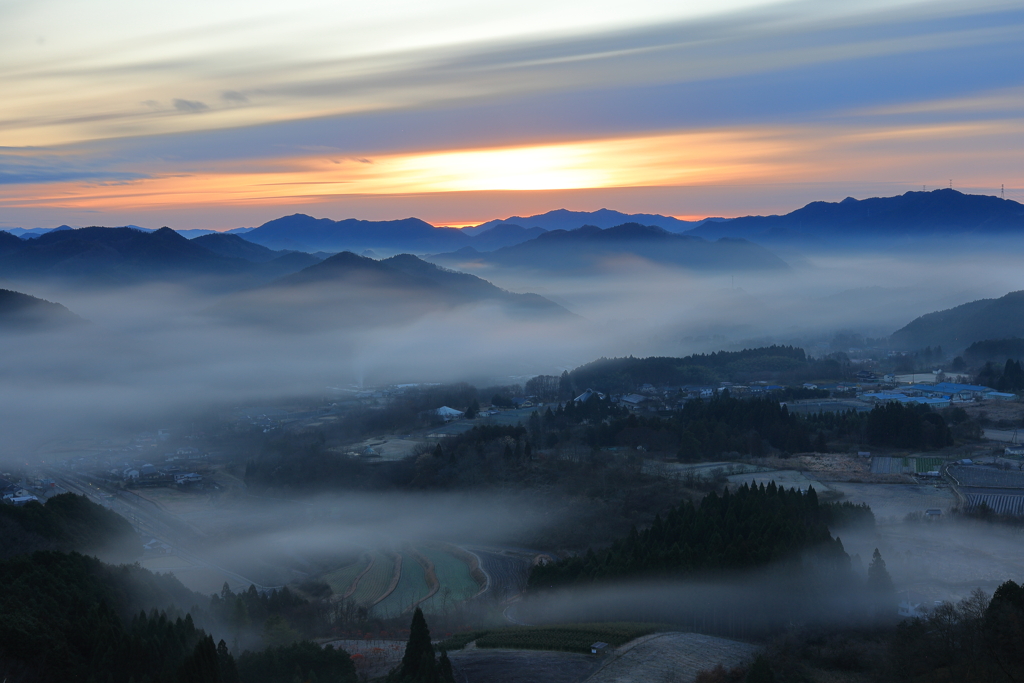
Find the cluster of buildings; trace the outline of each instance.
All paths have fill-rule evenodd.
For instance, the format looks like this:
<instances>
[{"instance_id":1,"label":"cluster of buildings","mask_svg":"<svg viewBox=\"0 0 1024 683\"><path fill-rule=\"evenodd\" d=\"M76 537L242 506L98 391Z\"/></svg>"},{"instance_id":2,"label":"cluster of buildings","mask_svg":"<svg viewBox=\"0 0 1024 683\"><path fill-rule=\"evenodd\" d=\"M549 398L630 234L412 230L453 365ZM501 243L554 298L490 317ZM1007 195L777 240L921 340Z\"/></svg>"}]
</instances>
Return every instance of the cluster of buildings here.
<instances>
[{"instance_id":1,"label":"cluster of buildings","mask_svg":"<svg viewBox=\"0 0 1024 683\"><path fill-rule=\"evenodd\" d=\"M125 447L101 451L91 455L82 455L63 461L59 466L65 470L135 487L175 486L184 488L220 490L220 485L203 477L208 468L209 454L193 446L184 446L169 450L164 444L169 435L165 430L155 433L145 433L138 435Z\"/></svg>"},{"instance_id":2,"label":"cluster of buildings","mask_svg":"<svg viewBox=\"0 0 1024 683\"><path fill-rule=\"evenodd\" d=\"M949 382L942 382L934 384L910 384L883 391L865 392L859 397L872 402L893 402L928 405L934 408L943 408L958 403L966 403L981 400L1016 400L1016 395L996 391L989 387Z\"/></svg>"},{"instance_id":3,"label":"cluster of buildings","mask_svg":"<svg viewBox=\"0 0 1024 683\"><path fill-rule=\"evenodd\" d=\"M43 477L41 478L23 478L16 483L0 477L0 499L3 503L16 506L21 506L31 502L38 502L43 503L49 498L67 492L53 480Z\"/></svg>"}]
</instances>

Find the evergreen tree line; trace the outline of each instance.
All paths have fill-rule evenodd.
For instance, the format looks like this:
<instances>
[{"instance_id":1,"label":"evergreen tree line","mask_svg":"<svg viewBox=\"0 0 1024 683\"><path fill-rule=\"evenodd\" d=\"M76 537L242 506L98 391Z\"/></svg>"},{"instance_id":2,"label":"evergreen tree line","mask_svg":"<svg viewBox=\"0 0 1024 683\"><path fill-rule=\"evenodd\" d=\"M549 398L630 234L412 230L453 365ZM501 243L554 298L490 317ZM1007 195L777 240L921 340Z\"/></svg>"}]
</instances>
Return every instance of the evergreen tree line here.
<instances>
[{"instance_id":1,"label":"evergreen tree line","mask_svg":"<svg viewBox=\"0 0 1024 683\"><path fill-rule=\"evenodd\" d=\"M869 412L846 411L842 412L827 412L809 415L804 419L809 428L817 431L820 438L816 442L831 440L845 440L879 446L923 450L938 449L953 445L953 432L942 414L935 412L927 405L887 402L877 405Z\"/></svg>"},{"instance_id":2,"label":"evergreen tree line","mask_svg":"<svg viewBox=\"0 0 1024 683\"><path fill-rule=\"evenodd\" d=\"M807 364L808 360L803 349L794 346L774 346L744 350L736 352L717 352L709 354L695 354L684 358L664 357L636 358L602 358L574 369L567 375L574 391L582 391L589 387L599 391L618 393L635 391L646 382L655 386L698 384L709 384L736 378L738 374L763 373L777 373L795 370Z\"/></svg>"},{"instance_id":3,"label":"evergreen tree line","mask_svg":"<svg viewBox=\"0 0 1024 683\"><path fill-rule=\"evenodd\" d=\"M584 621L605 620L634 621L643 619L677 624L688 630L742 638L765 636L796 625L839 620L854 627L894 618L897 604L885 565L877 550L866 575L860 575L838 536L833 537L828 525L849 521L870 526L874 515L866 506L821 504L812 488L805 493L771 485L742 486L734 492L707 495L697 508L686 501L643 531L634 530L605 549L534 567L529 578L529 592L518 610L524 619L539 620L557 618Z\"/></svg>"},{"instance_id":4,"label":"evergreen tree line","mask_svg":"<svg viewBox=\"0 0 1024 683\"><path fill-rule=\"evenodd\" d=\"M232 635L232 650L236 651L250 647L287 645L304 637L314 637L321 620L319 612L313 604L290 591L287 587L259 593L254 586L235 594L225 582L219 594L213 594L210 599L209 614Z\"/></svg>"},{"instance_id":5,"label":"evergreen tree line","mask_svg":"<svg viewBox=\"0 0 1024 683\"><path fill-rule=\"evenodd\" d=\"M310 642L243 653L237 663L224 639L215 645L213 637L195 624L191 613L183 613L172 606L165 611L152 606L176 604L195 596L172 577L155 575L135 565L111 566L75 552L39 551L0 561L0 581L5 588L0 594L0 678L13 683L62 683L69 681L104 683L272 683L301 675L300 679L326 682L354 683L357 679L348 654L340 650L325 650ZM278 594L277 602L288 602Z\"/></svg>"},{"instance_id":6,"label":"evergreen tree line","mask_svg":"<svg viewBox=\"0 0 1024 683\"><path fill-rule=\"evenodd\" d=\"M991 361L986 362L975 379L977 384L994 388L999 391L1008 393L1024 391L1024 368L1019 360L1007 359L1001 368Z\"/></svg>"},{"instance_id":7,"label":"evergreen tree line","mask_svg":"<svg viewBox=\"0 0 1024 683\"><path fill-rule=\"evenodd\" d=\"M723 571L747 570L798 557L812 550L819 558L842 565L850 563L840 540L831 536L828 525L842 515L869 515L871 510L855 507L837 508L819 503L813 486L806 493L778 487L772 482L768 485L743 485L732 493L727 489L721 496L710 492L697 507L687 500L669 511L663 519L659 514L652 526L642 531L633 528L627 537L614 541L608 549L596 553L591 548L584 555L535 566L530 574L529 586L546 588L624 578L644 578L704 575L711 576Z\"/></svg>"},{"instance_id":8,"label":"evergreen tree line","mask_svg":"<svg viewBox=\"0 0 1024 683\"><path fill-rule=\"evenodd\" d=\"M142 554L142 543L129 522L119 515L91 502L86 497L70 493L53 496L44 504L32 501L22 506L0 505L0 559L39 550L72 550L91 553L99 553L121 561L133 560Z\"/></svg>"}]
</instances>

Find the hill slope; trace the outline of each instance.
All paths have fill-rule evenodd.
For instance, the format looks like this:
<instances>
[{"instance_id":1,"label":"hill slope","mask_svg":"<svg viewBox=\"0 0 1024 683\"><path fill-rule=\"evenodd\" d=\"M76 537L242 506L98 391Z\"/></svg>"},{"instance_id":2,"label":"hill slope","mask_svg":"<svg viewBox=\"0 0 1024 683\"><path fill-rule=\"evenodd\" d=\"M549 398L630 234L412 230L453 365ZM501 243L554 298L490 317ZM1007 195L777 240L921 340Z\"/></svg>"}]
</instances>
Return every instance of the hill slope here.
<instances>
[{"instance_id":1,"label":"hill slope","mask_svg":"<svg viewBox=\"0 0 1024 683\"><path fill-rule=\"evenodd\" d=\"M1024 205L992 196L964 194L953 189L942 189L929 192L908 192L902 195L858 200L849 197L840 202L813 202L786 215L740 217L726 222L706 223L685 233L710 239L720 237L738 237L768 244L791 243L812 240L846 243L869 239L888 241L936 237L1017 235L1024 233Z\"/></svg>"},{"instance_id":2,"label":"hill slope","mask_svg":"<svg viewBox=\"0 0 1024 683\"><path fill-rule=\"evenodd\" d=\"M452 250L472 245L483 252L530 239L545 231L539 228L525 228L519 225L505 224L476 237L467 231L451 228L439 228L417 218L386 221L373 221L349 219L337 221L325 218L318 219L302 214L295 214L270 221L246 234L244 239L272 249L333 252L350 251L356 253L371 250L380 253L408 252L417 253Z\"/></svg>"},{"instance_id":3,"label":"hill slope","mask_svg":"<svg viewBox=\"0 0 1024 683\"><path fill-rule=\"evenodd\" d=\"M942 346L947 354L959 352L977 341L1015 337L1024 337L1024 291L1015 291L997 299L984 299L968 303L946 310L935 312L919 317L893 334L890 340L895 347L907 350L914 350L930 346Z\"/></svg>"},{"instance_id":4,"label":"hill slope","mask_svg":"<svg viewBox=\"0 0 1024 683\"><path fill-rule=\"evenodd\" d=\"M379 261L344 251L319 263L260 287L231 296L210 312L236 321L299 330L346 327L352 329L403 324L428 315L467 306L495 306L507 315L522 317L566 317L571 315L562 307L538 295L507 292L476 276L440 268L407 253Z\"/></svg>"},{"instance_id":5,"label":"hill slope","mask_svg":"<svg viewBox=\"0 0 1024 683\"><path fill-rule=\"evenodd\" d=\"M502 220L493 220L463 231L476 236L503 224L510 223L531 227L539 227L545 230L572 230L588 225L604 228L609 228L626 223L638 223L657 226L671 232L681 232L692 229L706 221L687 221L656 214L627 214L607 209L590 212L559 209L542 214L525 217L515 216ZM720 219L705 219L714 221Z\"/></svg>"},{"instance_id":6,"label":"hill slope","mask_svg":"<svg viewBox=\"0 0 1024 683\"><path fill-rule=\"evenodd\" d=\"M83 285L111 286L156 281L180 282L201 277L206 284L218 279L218 286L231 289L248 287L300 269L318 261L316 257L304 254L296 258L249 243L234 235L210 235L190 240L168 228L148 232L131 228L90 227L49 232L27 240L0 230L0 269L6 277L16 280L56 279Z\"/></svg>"},{"instance_id":7,"label":"hill slope","mask_svg":"<svg viewBox=\"0 0 1024 683\"><path fill-rule=\"evenodd\" d=\"M699 270L739 269L747 270L768 269L787 269L787 264L763 247L744 240L724 239L712 242L696 237L670 233L658 227L629 223L606 229L588 226L569 231L555 230L523 243L482 254L465 251L432 256L429 260L444 264L457 264L470 258L485 264L542 270L571 271L589 271L600 268L609 260L632 255L659 263Z\"/></svg>"},{"instance_id":8,"label":"hill slope","mask_svg":"<svg viewBox=\"0 0 1024 683\"><path fill-rule=\"evenodd\" d=\"M0 332L17 332L61 330L87 322L62 305L10 290L0 289Z\"/></svg>"}]
</instances>

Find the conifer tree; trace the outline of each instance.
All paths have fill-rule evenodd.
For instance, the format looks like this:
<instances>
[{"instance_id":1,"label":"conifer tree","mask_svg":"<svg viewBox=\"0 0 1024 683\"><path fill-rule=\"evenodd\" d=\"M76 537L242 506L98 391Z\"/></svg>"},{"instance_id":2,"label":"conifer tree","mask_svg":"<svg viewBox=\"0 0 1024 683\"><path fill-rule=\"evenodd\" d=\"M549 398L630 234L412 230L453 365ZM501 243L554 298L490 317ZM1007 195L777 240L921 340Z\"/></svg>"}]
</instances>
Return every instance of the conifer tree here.
<instances>
[{"instance_id":1,"label":"conifer tree","mask_svg":"<svg viewBox=\"0 0 1024 683\"><path fill-rule=\"evenodd\" d=\"M388 678L389 683L439 683L438 670L427 624L420 608L415 609L410 628L410 635L402 661L399 667L392 671Z\"/></svg>"}]
</instances>

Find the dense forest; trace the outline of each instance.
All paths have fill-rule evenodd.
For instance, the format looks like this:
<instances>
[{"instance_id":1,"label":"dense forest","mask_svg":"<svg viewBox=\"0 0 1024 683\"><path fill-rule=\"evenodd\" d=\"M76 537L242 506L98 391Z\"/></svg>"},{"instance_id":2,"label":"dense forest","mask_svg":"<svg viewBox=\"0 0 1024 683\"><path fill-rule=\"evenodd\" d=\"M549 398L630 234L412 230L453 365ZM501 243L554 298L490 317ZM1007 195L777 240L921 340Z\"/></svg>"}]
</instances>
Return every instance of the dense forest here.
<instances>
[{"instance_id":1,"label":"dense forest","mask_svg":"<svg viewBox=\"0 0 1024 683\"><path fill-rule=\"evenodd\" d=\"M858 523L874 525L874 517L867 506L820 504L813 488L804 493L777 487L773 482L766 486L742 486L731 493L727 488L721 496L711 491L697 507L687 500L669 511L663 519L659 514L651 527L638 532L634 526L628 536L614 541L608 549L533 567L529 582L532 587L551 587L623 578L655 578L718 574L723 571L749 570L812 553L818 560L842 568L850 565L840 539L831 537L829 525Z\"/></svg>"},{"instance_id":2,"label":"dense forest","mask_svg":"<svg viewBox=\"0 0 1024 683\"><path fill-rule=\"evenodd\" d=\"M772 485L743 486L733 492L708 494L698 507L685 501L642 531L633 530L607 547L534 567L529 578L529 590L518 612L525 619L541 619L552 613L569 614L578 619L648 620L677 624L691 630L731 637L765 637L794 626L839 619L850 625L864 626L895 619L896 597L881 555L876 551L865 576L859 559L848 556L839 537L831 534L830 525L873 525L874 517L866 506L820 504L812 488L805 493Z\"/></svg>"},{"instance_id":3,"label":"dense forest","mask_svg":"<svg viewBox=\"0 0 1024 683\"><path fill-rule=\"evenodd\" d=\"M816 360L808 357L802 348L791 346L768 346L759 348L690 355L682 358L664 357L634 358L600 358L567 374L573 390L581 391L588 388L598 391L617 393L635 391L645 384L656 386L716 385L720 382L775 380L781 383L803 382L808 379L844 379L845 371L842 362L834 358Z\"/></svg>"},{"instance_id":4,"label":"dense forest","mask_svg":"<svg viewBox=\"0 0 1024 683\"><path fill-rule=\"evenodd\" d=\"M153 683L270 683L300 675L301 680L346 683L356 681L353 665L344 651L326 650L304 639L323 626L324 613L286 589L261 593L252 588L237 596L227 588L208 599L187 589L171 575L154 574L133 563L114 566L82 553L100 553L134 559L141 554L140 540L126 520L79 495L61 494L44 504L29 503L21 507L0 504L0 585L0 679L13 683L84 681L123 683L146 681ZM215 642L208 629L226 632L233 643Z\"/></svg>"},{"instance_id":5,"label":"dense forest","mask_svg":"<svg viewBox=\"0 0 1024 683\"><path fill-rule=\"evenodd\" d=\"M44 504L32 501L20 507L0 504L0 559L38 550L72 550L99 555L114 561L130 561L142 555L141 540L127 520L119 515L89 501L86 497L67 493L52 497Z\"/></svg>"},{"instance_id":6,"label":"dense forest","mask_svg":"<svg viewBox=\"0 0 1024 683\"><path fill-rule=\"evenodd\" d=\"M896 448L932 450L952 445L954 433L943 414L933 411L926 405L890 402L877 405L869 412L846 411L813 414L805 418L806 424L818 433L816 444L836 440ZM969 421L966 414L961 408L944 411L952 424ZM967 429L961 430L962 436L971 436Z\"/></svg>"}]
</instances>

